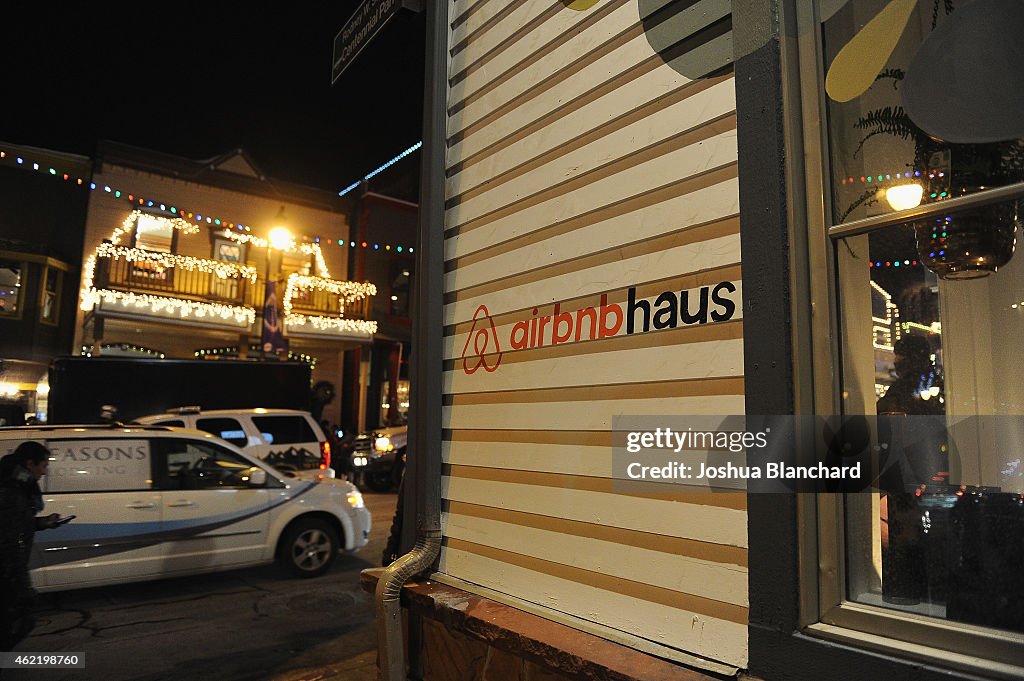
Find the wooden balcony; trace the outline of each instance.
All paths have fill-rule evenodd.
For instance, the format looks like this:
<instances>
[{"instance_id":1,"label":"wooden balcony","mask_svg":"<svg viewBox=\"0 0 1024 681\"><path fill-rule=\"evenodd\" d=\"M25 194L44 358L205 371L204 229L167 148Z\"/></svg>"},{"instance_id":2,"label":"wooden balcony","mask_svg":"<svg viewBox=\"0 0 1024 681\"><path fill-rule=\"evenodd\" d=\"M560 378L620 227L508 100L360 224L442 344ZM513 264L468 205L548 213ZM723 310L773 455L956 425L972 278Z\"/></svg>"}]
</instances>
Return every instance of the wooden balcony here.
<instances>
[{"instance_id":1,"label":"wooden balcony","mask_svg":"<svg viewBox=\"0 0 1024 681\"><path fill-rule=\"evenodd\" d=\"M171 254L160 254L158 259L129 259L123 256L139 249L116 248L108 249L109 253L98 252L94 278L95 288L155 295L205 302L241 306L246 306L252 290L256 288L255 276L244 277L246 270L220 261L188 258L195 268L182 267Z\"/></svg>"},{"instance_id":2,"label":"wooden balcony","mask_svg":"<svg viewBox=\"0 0 1024 681\"><path fill-rule=\"evenodd\" d=\"M92 285L84 294L83 306L88 306L91 298L102 314L114 316L158 318L165 321L257 331L254 323L262 314L265 296L265 280L250 266L160 252L150 255L139 249L104 244L97 250ZM372 286L298 274L281 275L278 281L279 303L285 311L286 333L290 336L365 340L371 338L377 326L367 319L371 308L370 297L375 291Z\"/></svg>"}]
</instances>

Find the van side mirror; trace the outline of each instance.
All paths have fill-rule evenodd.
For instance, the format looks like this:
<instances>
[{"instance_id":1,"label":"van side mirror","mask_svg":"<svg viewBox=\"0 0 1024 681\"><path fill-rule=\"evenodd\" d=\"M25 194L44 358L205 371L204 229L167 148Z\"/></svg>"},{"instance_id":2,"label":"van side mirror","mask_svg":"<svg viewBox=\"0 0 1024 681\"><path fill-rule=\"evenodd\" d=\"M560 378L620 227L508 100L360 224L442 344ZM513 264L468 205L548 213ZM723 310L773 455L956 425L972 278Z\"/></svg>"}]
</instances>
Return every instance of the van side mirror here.
<instances>
[{"instance_id":1,"label":"van side mirror","mask_svg":"<svg viewBox=\"0 0 1024 681\"><path fill-rule=\"evenodd\" d=\"M265 485L267 480L267 475L265 470L255 467L250 470L248 481L250 487L261 487Z\"/></svg>"}]
</instances>

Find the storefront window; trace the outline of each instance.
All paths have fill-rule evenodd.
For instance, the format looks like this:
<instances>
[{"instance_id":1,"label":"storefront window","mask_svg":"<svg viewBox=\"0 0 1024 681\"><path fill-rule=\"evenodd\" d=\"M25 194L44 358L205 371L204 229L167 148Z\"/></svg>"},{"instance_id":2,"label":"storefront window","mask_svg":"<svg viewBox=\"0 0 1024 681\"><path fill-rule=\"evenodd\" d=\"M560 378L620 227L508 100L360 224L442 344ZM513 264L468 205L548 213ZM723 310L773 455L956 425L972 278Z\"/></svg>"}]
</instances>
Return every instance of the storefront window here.
<instances>
[{"instance_id":1,"label":"storefront window","mask_svg":"<svg viewBox=\"0 0 1024 681\"><path fill-rule=\"evenodd\" d=\"M832 209L834 224L931 203L1024 181L1024 131L1016 104L1020 97L1013 78L1020 65L1013 62L1014 27L1020 28L1019 3L996 2L990 6L972 7L962 0L854 0L846 3L824 0L820 2L831 169Z\"/></svg>"},{"instance_id":2,"label":"storefront window","mask_svg":"<svg viewBox=\"0 0 1024 681\"><path fill-rule=\"evenodd\" d=\"M853 0L845 3L822 0L817 5L822 50L827 128L826 194L831 198L830 242L835 256L841 351L841 407L845 414L879 417L878 433L926 415L945 423L945 436L923 443L908 463L915 468L914 484L845 498L845 598L853 602L987 628L1024 632L1024 386L1024 361L1016 350L1024 329L1024 255L1017 252L1020 195L1011 186L1024 181L1024 121L1014 103L1020 93L999 86L1011 69L1011 55L1024 23L1020 2L967 3L956 0ZM913 210L906 220L877 220L902 210ZM950 200L974 195L982 201L968 205Z\"/></svg>"}]
</instances>

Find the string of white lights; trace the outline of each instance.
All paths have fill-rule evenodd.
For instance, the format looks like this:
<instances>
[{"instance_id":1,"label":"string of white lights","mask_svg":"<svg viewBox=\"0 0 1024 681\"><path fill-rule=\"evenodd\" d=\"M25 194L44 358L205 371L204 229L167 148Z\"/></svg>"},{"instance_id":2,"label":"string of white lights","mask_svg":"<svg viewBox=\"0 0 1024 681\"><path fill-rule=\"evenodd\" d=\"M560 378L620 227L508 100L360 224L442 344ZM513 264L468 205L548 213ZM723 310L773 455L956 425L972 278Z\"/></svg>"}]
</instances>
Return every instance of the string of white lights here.
<instances>
[{"instance_id":1,"label":"string of white lights","mask_svg":"<svg viewBox=\"0 0 1024 681\"><path fill-rule=\"evenodd\" d=\"M157 252L139 248L120 246L110 243L103 243L96 250L97 258L123 259L129 262L145 262L166 268L179 269L214 274L221 279L242 278L254 283L257 278L256 268L240 264L164 252Z\"/></svg>"},{"instance_id":2,"label":"string of white lights","mask_svg":"<svg viewBox=\"0 0 1024 681\"><path fill-rule=\"evenodd\" d=\"M369 320L357 320L342 318L289 314L284 317L286 325L304 326L308 324L319 330L326 331L339 331L353 333L374 334L377 330L377 322Z\"/></svg>"},{"instance_id":3,"label":"string of white lights","mask_svg":"<svg viewBox=\"0 0 1024 681\"><path fill-rule=\"evenodd\" d=\"M305 242L299 243L293 240L283 250L290 253L298 252L308 256L313 256L316 261L317 272L324 277L331 277L319 244ZM242 234L224 230L221 234L226 238L242 244L250 244L258 248L267 248L271 245L267 239L248 234Z\"/></svg>"}]
</instances>

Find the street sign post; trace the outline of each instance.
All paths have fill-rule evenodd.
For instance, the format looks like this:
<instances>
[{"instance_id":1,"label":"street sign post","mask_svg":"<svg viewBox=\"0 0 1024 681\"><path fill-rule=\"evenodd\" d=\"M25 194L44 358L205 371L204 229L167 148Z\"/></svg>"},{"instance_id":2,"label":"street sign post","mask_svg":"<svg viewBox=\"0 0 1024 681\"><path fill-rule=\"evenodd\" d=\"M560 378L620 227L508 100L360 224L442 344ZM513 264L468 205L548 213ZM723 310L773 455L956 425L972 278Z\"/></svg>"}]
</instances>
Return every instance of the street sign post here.
<instances>
[{"instance_id":1,"label":"street sign post","mask_svg":"<svg viewBox=\"0 0 1024 681\"><path fill-rule=\"evenodd\" d=\"M387 22L394 16L403 5L402 0L365 0L334 38L332 69L332 85L344 71Z\"/></svg>"}]
</instances>

